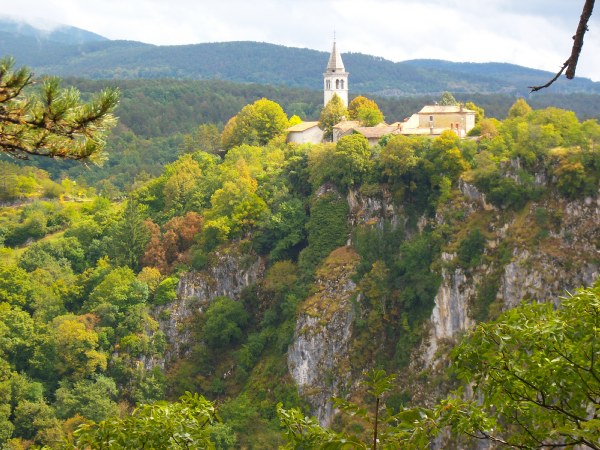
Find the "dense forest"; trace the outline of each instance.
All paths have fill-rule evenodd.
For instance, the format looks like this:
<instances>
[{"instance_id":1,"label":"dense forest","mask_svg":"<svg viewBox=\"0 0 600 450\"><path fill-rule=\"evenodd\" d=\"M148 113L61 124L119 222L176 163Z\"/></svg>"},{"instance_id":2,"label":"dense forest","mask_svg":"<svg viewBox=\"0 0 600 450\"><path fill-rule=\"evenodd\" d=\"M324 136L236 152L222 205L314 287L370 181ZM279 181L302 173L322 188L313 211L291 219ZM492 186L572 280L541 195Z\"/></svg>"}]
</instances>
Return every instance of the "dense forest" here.
<instances>
[{"instance_id":1,"label":"dense forest","mask_svg":"<svg viewBox=\"0 0 600 450\"><path fill-rule=\"evenodd\" d=\"M596 201L600 177L600 127L594 110L581 121L574 112L553 107L533 109L521 98L470 96L486 113L466 140L449 131L435 138L386 136L374 148L358 133L334 143L296 145L284 143L289 116L317 119L320 96L313 91L224 82L158 81L116 81L122 92L121 121L109 143L110 161L99 169L38 160L35 165L0 161L0 309L0 443L7 448L106 448L206 448L366 448L378 419L382 448L422 448L445 429L453 439L494 438L530 446L545 442L597 444L597 423L581 416L594 401L567 396L578 375L592 393L598 386L595 368L582 372L587 351L594 352L594 309L591 313L592 344L584 320L576 321L583 331L566 335L561 343L575 342L565 357L540 354L539 365L553 363L552 375L564 374L565 390L541 391L559 403L513 404L483 382L487 368L476 363L506 350L485 337L496 334L509 346L542 316L555 321L553 308L505 314L497 294L504 265L515 260L519 248L543 248L559 255L558 238L593 250L564 255L564 274L598 262L599 229L595 220L587 225L585 238L567 228L569 208ZM450 357L458 368L422 371L412 379L394 374L410 373L414 353L424 342L438 291L450 269L473 278L486 271L468 312L473 322L499 320L467 338ZM320 383L338 387L343 374L353 381L335 389L337 410L344 412L326 427L313 418L319 393L300 389L290 359L297 342L319 324L336 323L339 305L348 304L350 341L343 364L326 370ZM510 377L512 372L528 377L527 364L517 360L504 380L501 361L493 373L499 385L538 398ZM386 117L413 113L425 99L378 100ZM239 130L240 141L224 152L220 134L227 119L237 114ZM479 404L446 393L475 380L480 380ZM598 286L571 299L587 299L590 308L600 309ZM427 381L433 401L421 403L420 392L409 385ZM228 295L226 280L239 275L248 283ZM472 206L465 191L484 196L485 209ZM83 93L96 90L98 81L74 80ZM561 330L548 328L545 333L562 338ZM568 98L587 107L585 96ZM543 371L531 373L543 385ZM544 432L554 428L562 430L559 436ZM515 344L518 349L537 338ZM375 205L387 205L374 214Z\"/></svg>"}]
</instances>

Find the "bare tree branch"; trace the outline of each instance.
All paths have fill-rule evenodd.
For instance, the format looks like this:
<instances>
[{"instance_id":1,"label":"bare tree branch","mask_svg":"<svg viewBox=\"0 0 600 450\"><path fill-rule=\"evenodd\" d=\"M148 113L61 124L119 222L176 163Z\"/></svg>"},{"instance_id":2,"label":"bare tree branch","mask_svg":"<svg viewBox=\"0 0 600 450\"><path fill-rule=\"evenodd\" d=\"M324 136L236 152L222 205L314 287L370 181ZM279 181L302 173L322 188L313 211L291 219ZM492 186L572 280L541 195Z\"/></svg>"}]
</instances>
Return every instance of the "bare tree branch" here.
<instances>
[{"instance_id":1,"label":"bare tree branch","mask_svg":"<svg viewBox=\"0 0 600 450\"><path fill-rule=\"evenodd\" d=\"M539 86L530 86L531 92L535 92L548 87L554 83L562 74L566 70L565 75L567 79L572 79L575 77L575 73L581 51L583 47L583 41L585 33L588 29L587 25L592 13L595 1L596 0L586 0L580 18L576 33L573 37L574 41L571 54L569 58L565 62L558 73L547 83Z\"/></svg>"}]
</instances>

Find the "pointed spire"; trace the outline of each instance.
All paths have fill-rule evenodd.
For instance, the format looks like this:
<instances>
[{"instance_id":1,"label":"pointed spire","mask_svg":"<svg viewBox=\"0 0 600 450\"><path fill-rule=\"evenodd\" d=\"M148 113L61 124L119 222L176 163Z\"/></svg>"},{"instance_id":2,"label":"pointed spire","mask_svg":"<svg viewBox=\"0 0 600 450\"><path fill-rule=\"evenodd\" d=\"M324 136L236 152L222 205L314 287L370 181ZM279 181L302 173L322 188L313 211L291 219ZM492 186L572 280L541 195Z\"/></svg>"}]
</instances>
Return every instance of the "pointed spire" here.
<instances>
[{"instance_id":1,"label":"pointed spire","mask_svg":"<svg viewBox=\"0 0 600 450\"><path fill-rule=\"evenodd\" d=\"M334 39L333 48L329 59L326 71L329 72L334 72L336 73L341 72L345 72L344 64L340 55L337 50L335 38Z\"/></svg>"}]
</instances>

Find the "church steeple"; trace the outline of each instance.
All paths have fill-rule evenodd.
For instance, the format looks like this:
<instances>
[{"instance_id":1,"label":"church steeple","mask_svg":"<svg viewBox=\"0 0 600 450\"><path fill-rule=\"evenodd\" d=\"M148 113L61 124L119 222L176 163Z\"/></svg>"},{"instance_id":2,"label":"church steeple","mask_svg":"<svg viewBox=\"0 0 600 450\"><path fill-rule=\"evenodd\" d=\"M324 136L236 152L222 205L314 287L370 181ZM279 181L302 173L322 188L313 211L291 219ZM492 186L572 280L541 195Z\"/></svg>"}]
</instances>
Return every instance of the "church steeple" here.
<instances>
[{"instance_id":1,"label":"church steeple","mask_svg":"<svg viewBox=\"0 0 600 450\"><path fill-rule=\"evenodd\" d=\"M333 48L329 60L326 71L331 73L340 72L345 72L345 70L341 56L337 50L336 42L334 39Z\"/></svg>"},{"instance_id":2,"label":"church steeple","mask_svg":"<svg viewBox=\"0 0 600 450\"><path fill-rule=\"evenodd\" d=\"M346 72L341 56L337 49L336 42L334 38L333 47L324 75L324 106L330 101L334 94L338 95L346 107L348 106L348 72Z\"/></svg>"}]
</instances>

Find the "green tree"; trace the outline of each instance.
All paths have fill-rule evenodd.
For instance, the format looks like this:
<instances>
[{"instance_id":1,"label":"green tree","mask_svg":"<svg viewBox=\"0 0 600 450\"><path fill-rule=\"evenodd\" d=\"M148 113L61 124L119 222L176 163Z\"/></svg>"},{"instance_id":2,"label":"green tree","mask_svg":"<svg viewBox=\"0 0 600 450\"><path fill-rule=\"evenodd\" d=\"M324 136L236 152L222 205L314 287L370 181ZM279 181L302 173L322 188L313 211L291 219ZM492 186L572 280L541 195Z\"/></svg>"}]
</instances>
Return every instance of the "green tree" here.
<instances>
[{"instance_id":1,"label":"green tree","mask_svg":"<svg viewBox=\"0 0 600 450\"><path fill-rule=\"evenodd\" d=\"M418 143L415 139L400 135L397 135L392 137L381 151L379 155L379 163L381 167L381 171L389 180L394 180L411 171L417 164L419 159L415 153L415 148Z\"/></svg>"},{"instance_id":2,"label":"green tree","mask_svg":"<svg viewBox=\"0 0 600 450\"><path fill-rule=\"evenodd\" d=\"M200 395L187 392L175 403L158 402L151 404L144 404L135 409L132 415L122 418L114 417L98 423L86 424L80 427L75 433L75 445L66 448L108 448L116 450L140 449L144 448L163 449L214 449L215 445L211 441L212 425L218 423L218 418L213 404Z\"/></svg>"},{"instance_id":3,"label":"green tree","mask_svg":"<svg viewBox=\"0 0 600 450\"><path fill-rule=\"evenodd\" d=\"M118 408L115 401L118 391L115 383L112 379L102 375L97 375L92 379L80 380L71 385L69 382L63 382L60 388L56 390L55 394L56 398L55 408L57 416L62 419L68 419L78 414L89 420L97 422L101 421L118 414Z\"/></svg>"},{"instance_id":4,"label":"green tree","mask_svg":"<svg viewBox=\"0 0 600 450\"><path fill-rule=\"evenodd\" d=\"M213 124L201 124L192 132L194 133L184 135L183 149L185 152L192 153L199 150L209 153L215 153L219 151L221 147L221 134L217 126Z\"/></svg>"},{"instance_id":5,"label":"green tree","mask_svg":"<svg viewBox=\"0 0 600 450\"><path fill-rule=\"evenodd\" d=\"M374 126L384 121L384 116L379 107L374 101L363 96L356 96L350 103L348 109L349 118L352 120L359 120L363 126Z\"/></svg>"},{"instance_id":6,"label":"green tree","mask_svg":"<svg viewBox=\"0 0 600 450\"><path fill-rule=\"evenodd\" d=\"M123 212L122 218L114 224L110 233L111 237L110 257L119 265L126 265L135 270L140 270L140 262L150 238L150 233L144 221L143 207L131 196L126 203Z\"/></svg>"},{"instance_id":7,"label":"green tree","mask_svg":"<svg viewBox=\"0 0 600 450\"><path fill-rule=\"evenodd\" d=\"M550 303L526 303L506 312L495 322L481 324L466 336L462 343L451 352L457 376L466 384L472 387L455 393L436 408L430 422L442 427L449 426L455 432L504 444L516 448L550 448L582 446L599 450L600 423L596 413L600 407L600 378L596 359L599 336L600 298L600 280L591 287L579 290L574 296L563 299L557 309Z\"/></svg>"},{"instance_id":8,"label":"green tree","mask_svg":"<svg viewBox=\"0 0 600 450\"><path fill-rule=\"evenodd\" d=\"M199 164L190 154L186 154L173 163L167 166L164 175L167 179L164 185L163 193L164 199L165 209L168 215L184 215L191 207L194 199L192 195L197 188L199 180L202 178L203 172Z\"/></svg>"},{"instance_id":9,"label":"green tree","mask_svg":"<svg viewBox=\"0 0 600 450\"><path fill-rule=\"evenodd\" d=\"M338 184L344 188L351 187L359 184L363 178L369 171L372 165L371 160L371 150L367 139L358 133L340 138L336 145L333 161L331 163L335 171L333 177Z\"/></svg>"},{"instance_id":10,"label":"green tree","mask_svg":"<svg viewBox=\"0 0 600 450\"><path fill-rule=\"evenodd\" d=\"M125 327L126 324L136 327L136 324L127 321L126 318L134 320L134 315L129 313L138 305L143 305L147 300L149 295L148 286L137 279L132 269L128 267L116 267L104 276L102 280L95 286L84 303L84 310L95 313L101 318L103 325ZM139 331L136 329L129 329L125 331Z\"/></svg>"},{"instance_id":11,"label":"green tree","mask_svg":"<svg viewBox=\"0 0 600 450\"><path fill-rule=\"evenodd\" d=\"M371 150L367 139L362 134L353 134L340 138L334 148L330 143L314 147L309 155L309 167L311 184L316 189L324 183L329 181L334 183L343 190L358 185L373 166L371 159Z\"/></svg>"},{"instance_id":12,"label":"green tree","mask_svg":"<svg viewBox=\"0 0 600 450\"><path fill-rule=\"evenodd\" d=\"M325 106L321 112L319 119L319 128L324 131L324 140L329 140L330 142L333 138L333 127L343 119L343 118L348 116L348 112L343 103L340 97L334 94L330 101Z\"/></svg>"},{"instance_id":13,"label":"green tree","mask_svg":"<svg viewBox=\"0 0 600 450\"><path fill-rule=\"evenodd\" d=\"M0 151L10 154L18 158L25 159L32 155L38 155L66 159L102 161L105 135L116 122L113 112L118 103L119 93L117 89L105 89L89 103L81 103L79 92L75 89L61 89L59 78L49 78L42 81L39 94L26 94L26 90L35 83L32 73L26 68L14 69L14 59L7 57L0 60Z\"/></svg>"},{"instance_id":14,"label":"green tree","mask_svg":"<svg viewBox=\"0 0 600 450\"><path fill-rule=\"evenodd\" d=\"M163 305L167 304L173 301L177 298L177 286L180 280L176 277L168 277L158 284L155 294L154 299L154 304Z\"/></svg>"},{"instance_id":15,"label":"green tree","mask_svg":"<svg viewBox=\"0 0 600 450\"><path fill-rule=\"evenodd\" d=\"M508 112L508 118L512 118L523 117L527 116L532 110L532 109L523 98L519 98L510 108Z\"/></svg>"},{"instance_id":16,"label":"green tree","mask_svg":"<svg viewBox=\"0 0 600 450\"><path fill-rule=\"evenodd\" d=\"M445 106L451 106L458 105L458 102L450 92L446 91L442 93L442 94L439 101L439 104Z\"/></svg>"},{"instance_id":17,"label":"green tree","mask_svg":"<svg viewBox=\"0 0 600 450\"><path fill-rule=\"evenodd\" d=\"M263 98L249 105L246 105L234 118L229 121L224 130L222 137L222 145L227 149L243 144L264 146L271 140L284 134L289 125L288 119L285 113L279 104L265 98Z\"/></svg>"},{"instance_id":18,"label":"green tree","mask_svg":"<svg viewBox=\"0 0 600 450\"><path fill-rule=\"evenodd\" d=\"M106 354L99 350L99 338L94 328L93 317L87 316L76 316L72 314L55 317L49 325L47 333L41 337L42 344L37 348L34 358L34 363L40 371L43 371L45 376L50 376L53 372L62 377L72 377L76 379L92 374L98 370L105 370L107 366L107 359Z\"/></svg>"},{"instance_id":19,"label":"green tree","mask_svg":"<svg viewBox=\"0 0 600 450\"><path fill-rule=\"evenodd\" d=\"M0 364L5 363L10 364L11 369L22 370L28 367L34 346L33 338L36 334L35 322L28 313L20 309L5 302L0 302L0 359Z\"/></svg>"},{"instance_id":20,"label":"green tree","mask_svg":"<svg viewBox=\"0 0 600 450\"><path fill-rule=\"evenodd\" d=\"M231 299L227 297L217 297L208 308L205 315L206 321L203 327L203 336L209 346L216 348L221 348L237 342L242 338L242 331L249 319L248 313L244 309L242 303Z\"/></svg>"},{"instance_id":21,"label":"green tree","mask_svg":"<svg viewBox=\"0 0 600 450\"><path fill-rule=\"evenodd\" d=\"M38 445L49 444L54 444L57 442L51 442L60 438L59 422L56 418L53 409L48 405L42 401L33 402L25 400L19 403L14 410L14 436L32 440Z\"/></svg>"},{"instance_id":22,"label":"green tree","mask_svg":"<svg viewBox=\"0 0 600 450\"><path fill-rule=\"evenodd\" d=\"M439 184L440 177L445 177L453 182L457 180L460 174L470 167L468 163L464 158L459 148L460 140L456 134L449 130L445 130L440 136L434 139L428 152L427 157L432 166L430 167L432 171L432 180L435 184Z\"/></svg>"},{"instance_id":23,"label":"green tree","mask_svg":"<svg viewBox=\"0 0 600 450\"><path fill-rule=\"evenodd\" d=\"M12 265L4 265L0 267L0 302L6 302L12 305L23 307L25 307L30 301L32 293L31 282L29 273L19 267Z\"/></svg>"}]
</instances>

